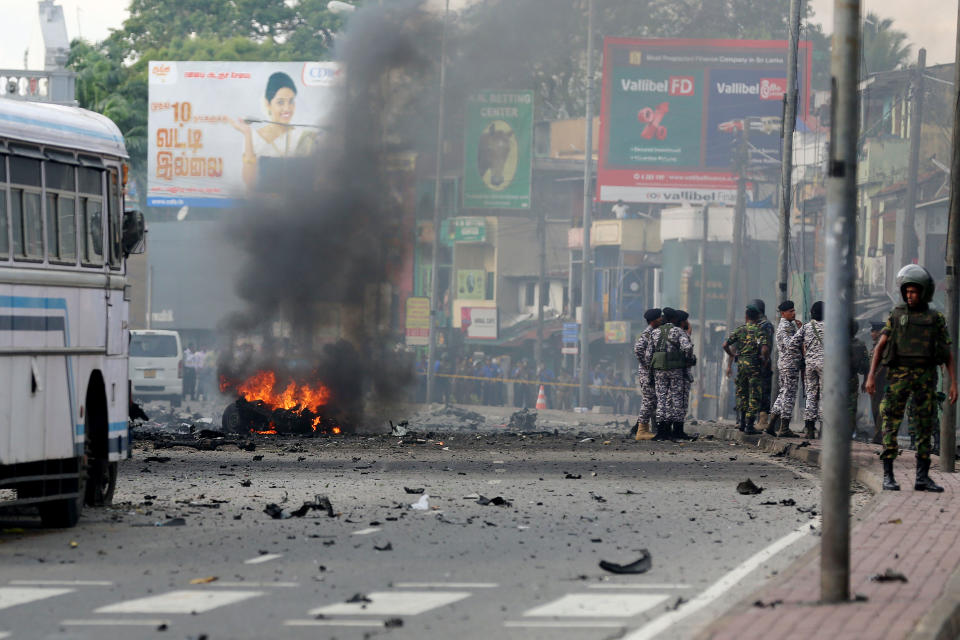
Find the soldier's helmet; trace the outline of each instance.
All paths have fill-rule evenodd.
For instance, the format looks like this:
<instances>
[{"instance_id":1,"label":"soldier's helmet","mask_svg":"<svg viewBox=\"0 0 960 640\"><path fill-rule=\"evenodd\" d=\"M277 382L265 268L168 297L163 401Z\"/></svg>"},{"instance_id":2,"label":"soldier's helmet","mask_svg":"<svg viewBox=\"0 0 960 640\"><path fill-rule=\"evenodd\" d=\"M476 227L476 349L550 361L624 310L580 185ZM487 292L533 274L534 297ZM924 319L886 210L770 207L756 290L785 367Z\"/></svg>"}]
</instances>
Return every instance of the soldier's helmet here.
<instances>
[{"instance_id":1,"label":"soldier's helmet","mask_svg":"<svg viewBox=\"0 0 960 640\"><path fill-rule=\"evenodd\" d=\"M906 301L904 290L905 286L912 284L920 287L922 294L922 302L927 303L932 301L935 288L935 283L930 273L922 266L915 264L908 264L899 271L896 278L896 284L901 293L901 297Z\"/></svg>"}]
</instances>

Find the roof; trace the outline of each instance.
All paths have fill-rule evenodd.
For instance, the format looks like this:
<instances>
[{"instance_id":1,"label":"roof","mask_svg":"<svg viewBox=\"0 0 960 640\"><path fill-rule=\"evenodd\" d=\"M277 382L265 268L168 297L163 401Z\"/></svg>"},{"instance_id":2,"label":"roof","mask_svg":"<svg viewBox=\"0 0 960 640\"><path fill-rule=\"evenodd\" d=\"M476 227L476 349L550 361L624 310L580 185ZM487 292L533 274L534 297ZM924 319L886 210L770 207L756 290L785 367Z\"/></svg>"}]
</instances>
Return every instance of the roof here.
<instances>
[{"instance_id":1,"label":"roof","mask_svg":"<svg viewBox=\"0 0 960 640\"><path fill-rule=\"evenodd\" d=\"M117 126L108 117L76 107L0 98L0 139L22 141L119 157L127 157L122 134Z\"/></svg>"}]
</instances>

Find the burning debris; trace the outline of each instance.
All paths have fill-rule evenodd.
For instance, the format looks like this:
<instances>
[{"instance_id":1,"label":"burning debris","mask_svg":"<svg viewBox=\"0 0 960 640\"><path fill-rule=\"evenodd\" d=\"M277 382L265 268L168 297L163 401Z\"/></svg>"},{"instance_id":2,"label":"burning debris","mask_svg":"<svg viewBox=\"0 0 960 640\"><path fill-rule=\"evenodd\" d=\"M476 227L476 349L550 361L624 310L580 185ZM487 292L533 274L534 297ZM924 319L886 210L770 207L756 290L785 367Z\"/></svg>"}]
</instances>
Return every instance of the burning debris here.
<instances>
[{"instance_id":1,"label":"burning debris","mask_svg":"<svg viewBox=\"0 0 960 640\"><path fill-rule=\"evenodd\" d=\"M225 376L221 376L220 388L222 392L234 391L238 396L237 400L225 409L222 421L225 430L236 433L252 432L263 435L282 433L300 434L319 433L339 434L342 430L335 421L322 415L331 400L331 390L320 383L297 382L291 379L279 384L274 371L257 371L253 376L234 384Z\"/></svg>"}]
</instances>

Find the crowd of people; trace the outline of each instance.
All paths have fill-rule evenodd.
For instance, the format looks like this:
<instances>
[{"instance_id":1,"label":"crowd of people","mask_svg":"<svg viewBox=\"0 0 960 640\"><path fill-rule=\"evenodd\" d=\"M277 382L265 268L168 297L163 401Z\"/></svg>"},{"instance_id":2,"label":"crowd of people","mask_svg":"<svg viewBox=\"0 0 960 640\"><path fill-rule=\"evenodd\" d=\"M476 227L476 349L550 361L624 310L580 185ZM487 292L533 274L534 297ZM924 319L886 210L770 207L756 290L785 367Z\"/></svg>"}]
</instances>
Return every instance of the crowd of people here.
<instances>
[{"instance_id":1,"label":"crowd of people","mask_svg":"<svg viewBox=\"0 0 960 640\"><path fill-rule=\"evenodd\" d=\"M217 355L216 350L199 347L192 343L183 350L183 399L195 401L199 398L208 399L212 397L218 388L216 377Z\"/></svg>"}]
</instances>

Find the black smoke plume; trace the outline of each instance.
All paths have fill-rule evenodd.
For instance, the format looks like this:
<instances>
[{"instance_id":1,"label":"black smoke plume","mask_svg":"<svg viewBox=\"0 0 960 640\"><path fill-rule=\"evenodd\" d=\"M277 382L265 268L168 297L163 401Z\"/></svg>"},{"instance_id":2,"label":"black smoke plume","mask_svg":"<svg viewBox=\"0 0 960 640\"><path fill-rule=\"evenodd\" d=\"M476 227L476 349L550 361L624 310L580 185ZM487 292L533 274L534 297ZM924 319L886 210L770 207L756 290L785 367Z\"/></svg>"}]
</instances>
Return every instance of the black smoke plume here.
<instances>
[{"instance_id":1,"label":"black smoke plume","mask_svg":"<svg viewBox=\"0 0 960 640\"><path fill-rule=\"evenodd\" d=\"M264 347L258 354L248 347L224 351L219 368L222 389L228 390L260 369L277 371L278 387L290 381L325 384L332 392L331 414L348 430L362 428L364 414L397 401L413 379L412 359L399 348L403 338L390 328L396 304L382 287L401 265L412 234L401 227L398 213L412 190L387 168L392 152L407 149L433 119L412 117L429 98L423 87L435 83L436 45L439 40L439 25L413 2L393 3L389 9L364 8L349 17L348 30L337 38L337 52L345 80L340 100L307 170L302 167L283 172L266 194L254 195L230 221L224 235L243 257L235 286L246 307L223 324L234 346L239 336L259 336Z\"/></svg>"}]
</instances>

